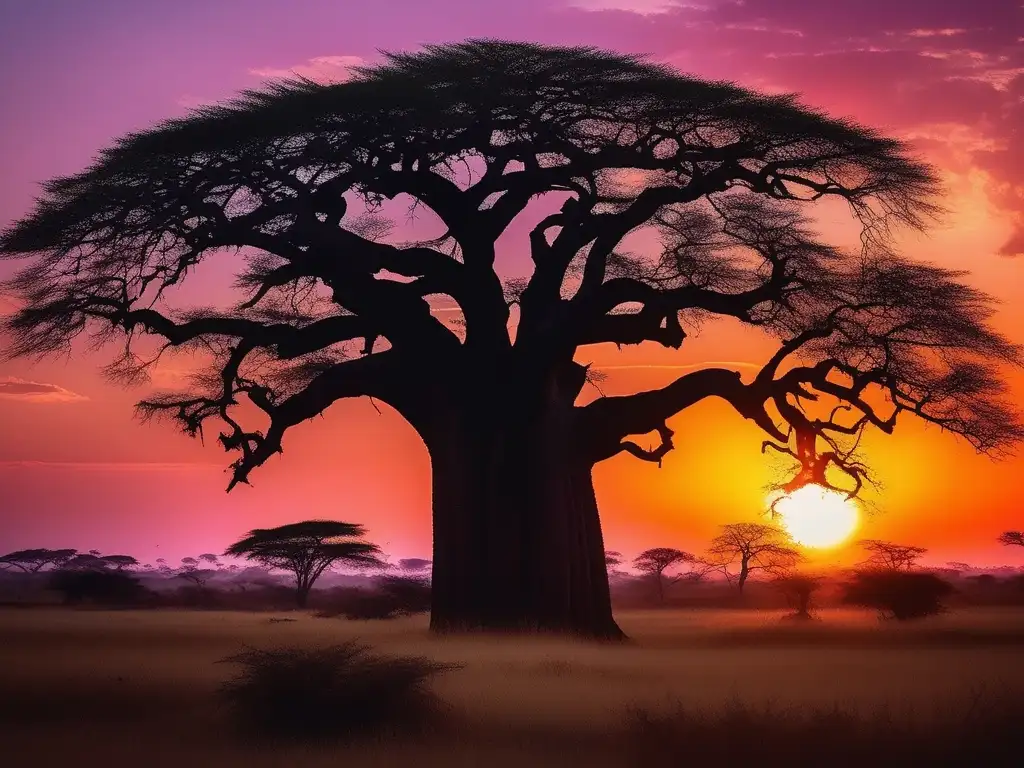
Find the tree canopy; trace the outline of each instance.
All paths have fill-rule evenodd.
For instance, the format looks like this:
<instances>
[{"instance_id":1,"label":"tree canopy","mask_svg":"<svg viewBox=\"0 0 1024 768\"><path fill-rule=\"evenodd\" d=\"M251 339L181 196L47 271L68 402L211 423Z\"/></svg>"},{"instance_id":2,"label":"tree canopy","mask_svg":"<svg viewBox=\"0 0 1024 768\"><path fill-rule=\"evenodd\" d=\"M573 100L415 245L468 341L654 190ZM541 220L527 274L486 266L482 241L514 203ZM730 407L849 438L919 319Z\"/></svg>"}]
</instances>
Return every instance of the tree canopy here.
<instances>
[{"instance_id":1,"label":"tree canopy","mask_svg":"<svg viewBox=\"0 0 1024 768\"><path fill-rule=\"evenodd\" d=\"M340 561L358 567L378 567L383 564L379 557L380 551L376 545L357 539L365 534L364 528L355 524L325 520L310 520L267 529L254 529L225 551L225 555L243 557L268 567L289 571L295 575L299 605L304 605L310 589L323 572Z\"/></svg>"},{"instance_id":2,"label":"tree canopy","mask_svg":"<svg viewBox=\"0 0 1024 768\"><path fill-rule=\"evenodd\" d=\"M801 106L791 95L761 95L727 83L702 80L638 58L590 49L474 39L409 53L389 53L341 85L288 80L122 138L83 173L50 181L34 212L0 236L0 256L33 259L8 285L24 302L7 324L11 355L54 354L85 332L99 342L126 340L108 373L135 381L169 350L201 352L214 362L188 392L150 398L140 405L144 415L169 415L195 435L209 418L221 420L223 448L238 453L231 486L280 450L285 431L343 398L368 395L385 400L417 424L425 400L465 382L467 359L481 366L512 358L523 362L522 386L556 363L570 380L586 378L572 358L582 345L655 343L678 348L702 317L729 316L779 337L780 348L753 381L742 383L738 372L714 367L688 374L661 390L599 400L580 410L578 421L594 462L622 452L657 462L673 447L666 419L705 396L722 397L765 430L769 446L797 462L793 484L832 484L829 469L841 469L853 494L867 477L851 446L866 426L890 432L901 413L912 413L968 440L981 451L1001 451L1023 434L1004 397L997 364L1019 362L1018 348L986 326L990 300L961 282L962 274L898 257L886 246L893 226L922 227L935 215L936 175L903 144L866 127ZM248 295L231 309L174 307L173 292L204 260L241 249L246 265L237 282ZM495 268L495 240L540 196L557 202L528 234L533 275L504 285ZM845 201L864 228L862 253L851 255L820 241L805 214L809 202L832 197ZM430 242L395 242L383 213L392 200L436 215L445 232ZM644 226L659 233L661 248L635 255L625 247L626 236ZM263 413L267 428L243 424L238 406L243 399ZM626 437L659 430L663 445L648 451ZM439 296L453 305L462 325L445 324L436 311ZM404 385L428 364L439 373L412 392ZM143 334L159 339L158 352L138 348ZM811 402L834 404L817 415Z\"/></svg>"}]
</instances>

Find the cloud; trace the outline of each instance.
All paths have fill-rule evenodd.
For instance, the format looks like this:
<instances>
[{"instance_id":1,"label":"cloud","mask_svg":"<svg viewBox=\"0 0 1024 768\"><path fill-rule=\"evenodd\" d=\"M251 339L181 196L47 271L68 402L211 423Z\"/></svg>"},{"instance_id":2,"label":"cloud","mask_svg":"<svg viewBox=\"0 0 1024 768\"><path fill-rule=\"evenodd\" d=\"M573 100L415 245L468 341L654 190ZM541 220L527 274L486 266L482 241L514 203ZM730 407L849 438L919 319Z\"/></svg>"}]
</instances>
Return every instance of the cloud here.
<instances>
[{"instance_id":1,"label":"cloud","mask_svg":"<svg viewBox=\"0 0 1024 768\"><path fill-rule=\"evenodd\" d=\"M23 469L101 471L128 472L141 471L145 472L162 471L224 470L224 466L210 463L188 462L84 462L62 461L7 460L0 462L0 470L8 469L25 470Z\"/></svg>"},{"instance_id":2,"label":"cloud","mask_svg":"<svg viewBox=\"0 0 1024 768\"><path fill-rule=\"evenodd\" d=\"M612 11L626 12L644 16L654 16L670 13L681 9L698 10L707 10L708 6L695 3L683 2L683 0L569 0L568 4L577 10L593 12Z\"/></svg>"},{"instance_id":3,"label":"cloud","mask_svg":"<svg viewBox=\"0 0 1024 768\"><path fill-rule=\"evenodd\" d=\"M941 29L917 29L911 30L908 34L912 37L924 38L931 37L949 37L964 34L968 31L962 28L943 28Z\"/></svg>"},{"instance_id":4,"label":"cloud","mask_svg":"<svg viewBox=\"0 0 1024 768\"><path fill-rule=\"evenodd\" d=\"M343 82L351 77L350 70L355 67L365 65L366 61L360 56L335 55L316 57L312 58L303 63L290 68L257 68L248 70L250 74L269 79L283 79L300 77L322 83L333 82Z\"/></svg>"},{"instance_id":5,"label":"cloud","mask_svg":"<svg viewBox=\"0 0 1024 768\"><path fill-rule=\"evenodd\" d=\"M78 394L54 384L35 382L12 377L0 378L0 399L17 400L25 402L42 403L76 402L88 400L88 397Z\"/></svg>"}]
</instances>

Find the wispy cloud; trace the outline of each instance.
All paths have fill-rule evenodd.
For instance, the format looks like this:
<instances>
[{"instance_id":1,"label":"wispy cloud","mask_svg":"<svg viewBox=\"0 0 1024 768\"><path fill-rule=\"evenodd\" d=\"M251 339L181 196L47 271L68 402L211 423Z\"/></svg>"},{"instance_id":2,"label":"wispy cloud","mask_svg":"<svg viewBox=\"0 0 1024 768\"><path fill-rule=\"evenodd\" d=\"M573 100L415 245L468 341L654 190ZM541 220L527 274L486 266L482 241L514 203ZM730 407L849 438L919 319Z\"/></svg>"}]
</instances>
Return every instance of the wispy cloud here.
<instances>
[{"instance_id":1,"label":"wispy cloud","mask_svg":"<svg viewBox=\"0 0 1024 768\"><path fill-rule=\"evenodd\" d=\"M578 10L594 12L611 11L626 12L644 16L654 16L669 13L680 9L699 10L708 10L708 6L698 3L684 2L680 0L568 0L568 5Z\"/></svg>"},{"instance_id":2,"label":"wispy cloud","mask_svg":"<svg viewBox=\"0 0 1024 768\"><path fill-rule=\"evenodd\" d=\"M337 55L315 57L289 68L273 68L269 67L249 69L249 73L256 76L269 79L293 78L300 77L319 82L343 82L351 77L350 69L363 65L367 62L360 56Z\"/></svg>"},{"instance_id":3,"label":"wispy cloud","mask_svg":"<svg viewBox=\"0 0 1024 768\"><path fill-rule=\"evenodd\" d=\"M88 400L89 398L54 384L30 381L12 377L0 378L0 399L15 400L33 403L57 403L76 402Z\"/></svg>"},{"instance_id":4,"label":"wispy cloud","mask_svg":"<svg viewBox=\"0 0 1024 768\"><path fill-rule=\"evenodd\" d=\"M968 30L961 28L948 28L932 29L920 28L912 30L907 34L912 37L922 38L937 37L950 37L966 33Z\"/></svg>"},{"instance_id":5,"label":"wispy cloud","mask_svg":"<svg viewBox=\"0 0 1024 768\"><path fill-rule=\"evenodd\" d=\"M224 466L211 463L185 462L72 462L21 460L0 461L0 469L41 469L116 472L130 472L197 471L224 470Z\"/></svg>"},{"instance_id":6,"label":"wispy cloud","mask_svg":"<svg viewBox=\"0 0 1024 768\"><path fill-rule=\"evenodd\" d=\"M723 29L734 31L745 31L765 33L798 37L803 37L804 33L800 29L780 27L761 22L749 22L747 23L730 23L723 25Z\"/></svg>"}]
</instances>

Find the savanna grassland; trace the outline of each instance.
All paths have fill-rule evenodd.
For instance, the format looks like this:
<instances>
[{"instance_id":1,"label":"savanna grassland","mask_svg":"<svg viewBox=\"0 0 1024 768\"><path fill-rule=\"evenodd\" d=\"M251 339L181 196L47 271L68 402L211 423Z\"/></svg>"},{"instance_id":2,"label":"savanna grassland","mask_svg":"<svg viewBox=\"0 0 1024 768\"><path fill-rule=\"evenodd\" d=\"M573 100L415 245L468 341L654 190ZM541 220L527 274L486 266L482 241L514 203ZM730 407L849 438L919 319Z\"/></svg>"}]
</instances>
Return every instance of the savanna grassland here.
<instances>
[{"instance_id":1,"label":"savanna grassland","mask_svg":"<svg viewBox=\"0 0 1024 768\"><path fill-rule=\"evenodd\" d=\"M273 620L265 614L164 611L0 610L0 732L6 755L30 757L35 765L262 766L395 765L574 765L613 766L641 764L651 747L668 755L664 764L676 765L674 746L727 757L749 748L761 729L782 738L780 724L811 713L819 740L830 728L850 739L853 722L885 723L884 728L904 728L903 723L952 739L949 728L976 717L979 726L998 728L1024 698L1024 612L1011 609L973 609L908 625L877 621L870 613L828 610L813 624L784 623L776 612L684 611L625 612L619 618L633 642L618 647L550 639L440 638L429 635L423 618L360 622L288 613L292 621ZM387 734L357 743L272 747L232 734L215 692L232 671L230 665L215 662L243 647L319 646L357 638L383 654L415 655L464 665L437 678L431 686L448 706L438 726L425 735ZM776 752L760 764L810 764ZM796 751L821 748L813 742L794 746ZM685 745L663 744L680 736ZM678 721L680 707L692 714Z\"/></svg>"}]
</instances>

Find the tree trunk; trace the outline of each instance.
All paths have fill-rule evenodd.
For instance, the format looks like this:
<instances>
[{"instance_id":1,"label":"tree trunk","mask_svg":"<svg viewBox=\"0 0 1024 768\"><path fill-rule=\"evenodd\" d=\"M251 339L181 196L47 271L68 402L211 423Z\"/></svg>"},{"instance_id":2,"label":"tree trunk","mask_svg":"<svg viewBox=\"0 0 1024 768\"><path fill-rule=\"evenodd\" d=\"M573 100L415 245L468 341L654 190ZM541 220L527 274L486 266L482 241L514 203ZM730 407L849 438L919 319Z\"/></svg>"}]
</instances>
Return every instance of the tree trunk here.
<instances>
[{"instance_id":1,"label":"tree trunk","mask_svg":"<svg viewBox=\"0 0 1024 768\"><path fill-rule=\"evenodd\" d=\"M522 409L493 409L485 417L452 410L436 415L438 427L427 439L432 463L434 537L431 627L436 632L479 630L564 633L603 639L621 639L623 635L612 616L603 540L591 475L592 466L573 446L569 411L525 414Z\"/></svg>"},{"instance_id":2,"label":"tree trunk","mask_svg":"<svg viewBox=\"0 0 1024 768\"><path fill-rule=\"evenodd\" d=\"M744 587L749 575L749 564L747 558L744 557L741 561L741 567L738 579L738 590L741 595L744 591Z\"/></svg>"}]
</instances>

